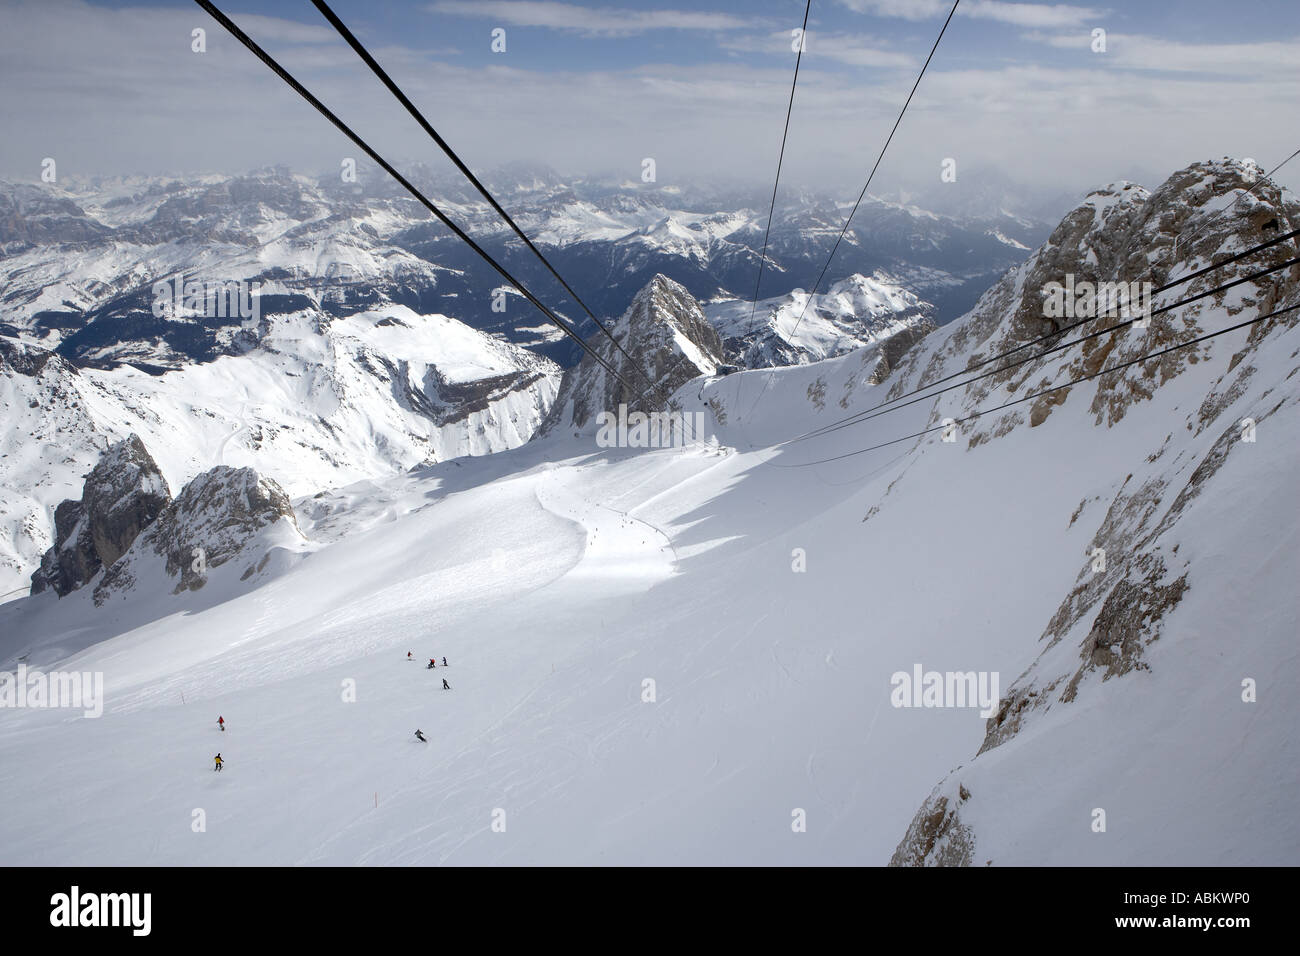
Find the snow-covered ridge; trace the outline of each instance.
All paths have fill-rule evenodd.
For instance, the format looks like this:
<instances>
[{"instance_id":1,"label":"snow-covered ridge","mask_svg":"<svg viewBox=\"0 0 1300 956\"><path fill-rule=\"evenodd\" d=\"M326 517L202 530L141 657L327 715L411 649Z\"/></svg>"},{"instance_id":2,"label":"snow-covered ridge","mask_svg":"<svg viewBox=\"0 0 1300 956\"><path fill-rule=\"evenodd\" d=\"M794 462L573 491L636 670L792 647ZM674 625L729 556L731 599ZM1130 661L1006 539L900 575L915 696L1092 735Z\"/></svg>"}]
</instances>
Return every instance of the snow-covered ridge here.
<instances>
[{"instance_id":1,"label":"snow-covered ridge","mask_svg":"<svg viewBox=\"0 0 1300 956\"><path fill-rule=\"evenodd\" d=\"M729 354L736 356L736 363L748 368L807 363L849 352L868 344L878 343L906 330L931 330L933 306L921 300L888 275L879 272L869 277L856 274L833 284L809 302L809 294L803 290L758 302L757 307L743 301L709 303L704 312L722 337Z\"/></svg>"}]
</instances>

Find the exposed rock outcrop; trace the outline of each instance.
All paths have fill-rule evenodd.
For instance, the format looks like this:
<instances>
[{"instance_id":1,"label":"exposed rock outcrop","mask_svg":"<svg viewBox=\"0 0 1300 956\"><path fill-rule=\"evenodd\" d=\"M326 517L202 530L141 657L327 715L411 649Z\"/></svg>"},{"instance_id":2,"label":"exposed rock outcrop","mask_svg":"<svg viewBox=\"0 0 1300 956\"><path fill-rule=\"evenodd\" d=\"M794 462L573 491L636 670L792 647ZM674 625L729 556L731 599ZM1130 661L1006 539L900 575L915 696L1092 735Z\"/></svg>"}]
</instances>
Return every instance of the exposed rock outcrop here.
<instances>
[{"instance_id":1,"label":"exposed rock outcrop","mask_svg":"<svg viewBox=\"0 0 1300 956\"><path fill-rule=\"evenodd\" d=\"M174 501L154 460L138 437L133 435L105 451L85 482L82 499L64 501L55 512L55 545L45 555L40 569L32 575L32 594L52 587L61 597L90 583L102 573L92 595L97 605L142 583L165 575L174 593L202 588L212 570L236 559L248 560L239 578L245 581L266 568L269 553L279 545L294 546L303 542L289 498L275 481L258 475L253 469L218 466L191 479Z\"/></svg>"},{"instance_id":2,"label":"exposed rock outcrop","mask_svg":"<svg viewBox=\"0 0 1300 956\"><path fill-rule=\"evenodd\" d=\"M55 544L43 557L41 566L32 576L32 593L36 594L51 586L61 597L86 584L103 568L112 566L130 547L137 537L159 514L171 499L167 485L156 463L138 437L133 434L126 439L109 447L86 478L80 501L65 500L55 511Z\"/></svg>"},{"instance_id":3,"label":"exposed rock outcrop","mask_svg":"<svg viewBox=\"0 0 1300 956\"><path fill-rule=\"evenodd\" d=\"M239 578L245 581L266 567L269 552L279 544L302 541L292 504L275 481L258 475L253 469L218 466L193 478L138 539L128 553L107 572L95 591L95 603L102 604L115 594L130 590L145 576L156 574L149 559L162 559L162 570L169 582L174 579L173 593L203 588L211 571L239 558L247 562Z\"/></svg>"},{"instance_id":4,"label":"exposed rock outcrop","mask_svg":"<svg viewBox=\"0 0 1300 956\"><path fill-rule=\"evenodd\" d=\"M624 403L630 412L664 411L674 391L698 375L714 375L724 363L722 341L692 295L682 286L659 273L640 291L624 315L608 328L622 351L603 335L590 336L589 344L635 391L629 392L623 383L586 353L577 367L566 371L556 400L538 434L545 434L560 426L578 431L593 425L600 411L615 411Z\"/></svg>"},{"instance_id":5,"label":"exposed rock outcrop","mask_svg":"<svg viewBox=\"0 0 1300 956\"><path fill-rule=\"evenodd\" d=\"M889 867L952 866L971 866L975 843L973 830L961 821L962 808L972 795L962 784L957 784L955 793L949 793L945 787L937 787L922 805L890 859Z\"/></svg>"}]
</instances>

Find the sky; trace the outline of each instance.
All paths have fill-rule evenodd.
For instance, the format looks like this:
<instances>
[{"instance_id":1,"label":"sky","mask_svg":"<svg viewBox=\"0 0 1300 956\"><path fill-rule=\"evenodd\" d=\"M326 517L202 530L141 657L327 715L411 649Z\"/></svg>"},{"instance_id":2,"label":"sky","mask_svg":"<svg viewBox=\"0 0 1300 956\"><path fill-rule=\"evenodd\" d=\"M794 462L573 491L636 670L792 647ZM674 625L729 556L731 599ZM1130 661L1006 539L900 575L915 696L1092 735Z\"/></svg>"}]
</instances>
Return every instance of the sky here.
<instances>
[{"instance_id":1,"label":"sky","mask_svg":"<svg viewBox=\"0 0 1300 956\"><path fill-rule=\"evenodd\" d=\"M1153 186L1190 162L1230 155L1271 168L1300 146L1300 3L1292 0L1137 0L1100 4L962 0L872 184L872 193L927 192L942 187L946 159L965 192L987 184L1076 193L1122 178ZM671 0L664 2L533 0L333 0L331 5L472 168L522 162L546 164L567 176L614 176L637 182L649 157L659 184L772 182L796 58L793 37L806 8L800 0ZM38 184L44 158L54 158L59 175L237 173L280 163L302 172L329 173L358 150L191 1L171 0L146 5L72 0L7 0L0 8L0 178ZM782 170L782 188L830 189L857 196L951 7L950 0L813 0ZM446 161L308 0L221 0L217 5L396 165ZM1300 186L1299 157L1278 178L1293 188ZM193 31L202 29L205 49L196 53Z\"/></svg>"}]
</instances>

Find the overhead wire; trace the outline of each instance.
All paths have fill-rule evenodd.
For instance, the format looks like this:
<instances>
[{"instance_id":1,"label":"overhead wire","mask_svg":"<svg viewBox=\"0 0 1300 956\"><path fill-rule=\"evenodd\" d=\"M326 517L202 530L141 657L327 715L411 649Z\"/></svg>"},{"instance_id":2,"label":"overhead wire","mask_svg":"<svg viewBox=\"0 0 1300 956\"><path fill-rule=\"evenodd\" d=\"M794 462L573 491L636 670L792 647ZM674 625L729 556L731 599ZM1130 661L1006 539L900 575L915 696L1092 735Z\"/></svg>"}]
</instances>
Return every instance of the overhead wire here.
<instances>
[{"instance_id":1,"label":"overhead wire","mask_svg":"<svg viewBox=\"0 0 1300 956\"><path fill-rule=\"evenodd\" d=\"M1004 409L1132 366L1258 323L1300 308L1300 302L1210 333L1203 334L1183 343L1177 343L1171 346L1063 383L1028 394L988 409L984 409L958 419L950 419L912 434L841 454L817 460L786 465L775 462L768 462L777 467L804 467L838 461L920 437L935 431L957 426Z\"/></svg>"},{"instance_id":2,"label":"overhead wire","mask_svg":"<svg viewBox=\"0 0 1300 956\"><path fill-rule=\"evenodd\" d=\"M809 306L812 302L847 231L899 127L944 35L958 8L960 0L955 1L902 107L857 199L854 203L813 287L808 293L799 316L790 335L797 333ZM759 395L754 401L745 417L750 417L774 377L770 373ZM738 385L737 401L740 389Z\"/></svg>"},{"instance_id":3,"label":"overhead wire","mask_svg":"<svg viewBox=\"0 0 1300 956\"><path fill-rule=\"evenodd\" d=\"M442 223L513 286L553 324L574 341L626 388L629 394L635 394L635 388L579 335L468 235L391 164L307 89L209 0L194 0L202 8L338 129L370 158L401 185Z\"/></svg>"},{"instance_id":4,"label":"overhead wire","mask_svg":"<svg viewBox=\"0 0 1300 956\"><path fill-rule=\"evenodd\" d=\"M600 331L629 362L650 388L660 392L660 399L666 402L661 390L632 358L607 327L569 284L474 173L378 62L370 52L324 0L312 0L315 6L382 83L433 140L508 226L559 283L565 291L583 310Z\"/></svg>"},{"instance_id":5,"label":"overhead wire","mask_svg":"<svg viewBox=\"0 0 1300 956\"><path fill-rule=\"evenodd\" d=\"M802 55L806 42L807 24L812 0L807 0L803 22L800 32L795 66L788 104L769 210L757 275L749 324L749 335L753 332L754 321L769 240L785 150ZM736 400L739 401L739 386ZM745 341L746 336L740 340Z\"/></svg>"},{"instance_id":6,"label":"overhead wire","mask_svg":"<svg viewBox=\"0 0 1300 956\"><path fill-rule=\"evenodd\" d=\"M890 410L887 406L904 407L915 402L897 404L910 397L971 373L978 369L1087 324L1109 316L1103 314L1087 317L1025 343L980 361L864 410L790 439L791 444L878 416L872 413ZM1135 316L1128 321L1094 332L954 385L922 396L914 401L921 401L984 378L1010 369L1103 334L1132 324L1137 321L1165 312L1184 304L1278 270L1297 261L1292 261L1270 268L1180 302L1154 310L1147 316ZM1300 229L1265 243L1258 245L1152 290L1153 296L1300 235Z\"/></svg>"}]
</instances>

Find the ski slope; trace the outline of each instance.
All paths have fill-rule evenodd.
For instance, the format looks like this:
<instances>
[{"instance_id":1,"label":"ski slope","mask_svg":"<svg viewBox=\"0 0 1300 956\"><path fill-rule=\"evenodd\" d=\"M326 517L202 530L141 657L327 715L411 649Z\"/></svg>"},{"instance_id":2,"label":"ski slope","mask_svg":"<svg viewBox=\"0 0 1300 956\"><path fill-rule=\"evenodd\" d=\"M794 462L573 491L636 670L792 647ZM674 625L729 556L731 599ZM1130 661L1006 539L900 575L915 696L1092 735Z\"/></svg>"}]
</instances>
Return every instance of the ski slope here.
<instances>
[{"instance_id":1,"label":"ski slope","mask_svg":"<svg viewBox=\"0 0 1300 956\"><path fill-rule=\"evenodd\" d=\"M62 659L60 668L105 672L109 712L97 722L54 711L6 711L0 724L0 789L17 802L46 804L41 827L6 819L4 862L235 864L646 862L860 859L861 838L847 844L822 829L854 805L850 794L875 776L857 741L887 745L892 714L861 686L863 640L885 651L888 635L806 630L801 598L752 604L754 589L735 590L738 570L775 589L791 574L786 545L757 547L727 528L745 513L710 507L725 486L776 476L742 456L704 449L544 463L532 448L437 470L511 469L486 485L458 490L433 472L394 482L385 491L393 500L422 496L428 501L311 555L271 584L194 615L172 614ZM924 789L945 763L920 761L919 780L896 796L895 819L874 834L873 855L886 854ZM798 805L822 825L806 836L790 833L790 813ZM66 815L40 795L51 790L84 795ZM848 706L828 726L817 702L826 693ZM418 659L445 655L451 667L431 672L404 659L410 649ZM32 764L21 755L32 746L68 757ZM23 647L34 667L58 647ZM207 833L191 833L191 812L207 811ZM506 810L506 833L489 829L496 808ZM342 702L343 681L356 681L357 702ZM642 703L644 679L656 681L656 702ZM227 763L219 776L210 767L218 749Z\"/></svg>"}]
</instances>

